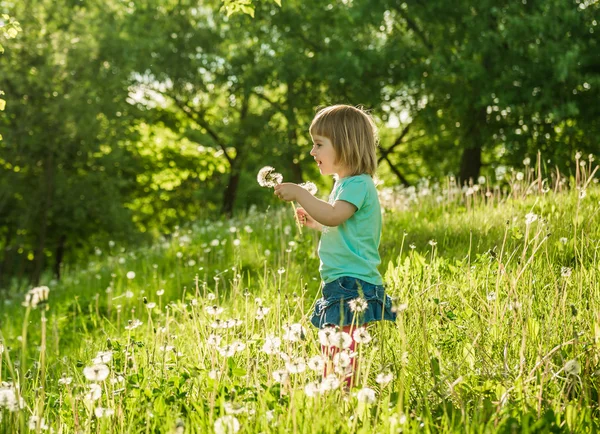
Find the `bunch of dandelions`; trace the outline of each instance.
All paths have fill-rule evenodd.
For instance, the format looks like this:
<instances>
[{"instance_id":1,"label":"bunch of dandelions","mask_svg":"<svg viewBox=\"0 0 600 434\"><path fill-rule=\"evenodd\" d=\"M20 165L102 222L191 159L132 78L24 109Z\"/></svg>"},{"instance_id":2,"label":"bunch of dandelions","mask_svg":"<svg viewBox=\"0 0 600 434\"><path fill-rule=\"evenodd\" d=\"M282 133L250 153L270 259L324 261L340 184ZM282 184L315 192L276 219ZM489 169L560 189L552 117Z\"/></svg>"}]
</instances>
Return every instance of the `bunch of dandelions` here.
<instances>
[{"instance_id":1,"label":"bunch of dandelions","mask_svg":"<svg viewBox=\"0 0 600 434\"><path fill-rule=\"evenodd\" d=\"M257 180L260 186L264 187L273 188L277 185L283 183L283 178L282 174L275 172L274 168L270 166L265 166L258 171ZM311 195L315 195L317 191L317 188L315 184L311 182L307 182L302 184L299 184L299 186L307 190ZM299 220L294 202L290 202L293 209L296 224L298 228L300 234L302 234L302 226Z\"/></svg>"}]
</instances>

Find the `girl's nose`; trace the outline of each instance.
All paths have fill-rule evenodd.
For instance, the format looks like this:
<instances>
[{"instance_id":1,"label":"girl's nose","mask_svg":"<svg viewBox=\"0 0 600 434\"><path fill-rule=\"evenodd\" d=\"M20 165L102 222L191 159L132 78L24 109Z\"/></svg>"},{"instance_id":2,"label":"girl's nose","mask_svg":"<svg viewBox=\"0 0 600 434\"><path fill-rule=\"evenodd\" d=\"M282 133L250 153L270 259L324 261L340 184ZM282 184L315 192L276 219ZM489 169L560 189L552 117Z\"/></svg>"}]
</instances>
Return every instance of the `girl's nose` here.
<instances>
[{"instance_id":1,"label":"girl's nose","mask_svg":"<svg viewBox=\"0 0 600 434\"><path fill-rule=\"evenodd\" d=\"M311 148L310 154L311 156L315 156L315 147Z\"/></svg>"}]
</instances>

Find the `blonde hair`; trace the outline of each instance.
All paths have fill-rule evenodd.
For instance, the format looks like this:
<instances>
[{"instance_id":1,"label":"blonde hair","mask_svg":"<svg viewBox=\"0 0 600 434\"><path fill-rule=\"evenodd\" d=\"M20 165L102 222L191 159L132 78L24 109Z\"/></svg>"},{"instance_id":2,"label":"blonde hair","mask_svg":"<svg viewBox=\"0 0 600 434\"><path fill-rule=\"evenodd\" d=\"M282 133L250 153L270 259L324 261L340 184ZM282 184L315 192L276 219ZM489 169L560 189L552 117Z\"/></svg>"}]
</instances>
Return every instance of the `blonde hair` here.
<instances>
[{"instance_id":1,"label":"blonde hair","mask_svg":"<svg viewBox=\"0 0 600 434\"><path fill-rule=\"evenodd\" d=\"M349 169L352 176L365 173L374 176L377 166L377 157L376 152L378 141L377 128L371 116L361 107L355 107L347 105L334 105L319 110L313 120L309 130L311 136L318 135L326 137L332 142L336 155L336 164L341 163Z\"/></svg>"}]
</instances>

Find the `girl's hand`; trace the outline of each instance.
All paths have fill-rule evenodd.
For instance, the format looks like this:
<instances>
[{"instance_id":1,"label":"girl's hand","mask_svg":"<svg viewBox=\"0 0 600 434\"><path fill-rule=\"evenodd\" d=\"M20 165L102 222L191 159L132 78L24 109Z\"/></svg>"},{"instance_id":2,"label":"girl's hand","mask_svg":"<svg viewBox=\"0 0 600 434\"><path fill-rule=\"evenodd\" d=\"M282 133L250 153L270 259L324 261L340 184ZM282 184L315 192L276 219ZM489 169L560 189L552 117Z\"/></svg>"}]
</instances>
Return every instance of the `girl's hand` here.
<instances>
[{"instance_id":1,"label":"girl's hand","mask_svg":"<svg viewBox=\"0 0 600 434\"><path fill-rule=\"evenodd\" d=\"M274 186L274 194L281 199L288 202L297 200L298 192L303 189L296 184L292 183L282 183Z\"/></svg>"},{"instance_id":2,"label":"girl's hand","mask_svg":"<svg viewBox=\"0 0 600 434\"><path fill-rule=\"evenodd\" d=\"M322 230L322 225L312 218L302 207L296 209L296 214L298 219L301 224L307 227L318 230Z\"/></svg>"}]
</instances>

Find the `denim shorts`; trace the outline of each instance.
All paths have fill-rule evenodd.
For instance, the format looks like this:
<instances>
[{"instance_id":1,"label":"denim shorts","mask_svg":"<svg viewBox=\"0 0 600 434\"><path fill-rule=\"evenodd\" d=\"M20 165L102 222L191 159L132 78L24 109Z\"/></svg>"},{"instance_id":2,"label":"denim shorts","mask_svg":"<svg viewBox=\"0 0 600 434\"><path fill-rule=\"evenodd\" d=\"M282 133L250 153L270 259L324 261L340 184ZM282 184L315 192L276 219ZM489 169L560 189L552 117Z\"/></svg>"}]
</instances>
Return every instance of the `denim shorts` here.
<instances>
[{"instance_id":1,"label":"denim shorts","mask_svg":"<svg viewBox=\"0 0 600 434\"><path fill-rule=\"evenodd\" d=\"M385 294L385 289L383 285L375 285L353 277L341 277L331 282L324 283L322 289L322 297L317 302L310 322L319 329L328 326L346 326L351 324L362 325L370 322L383 320L396 321L396 313L392 311L392 303L390 297ZM366 303L362 303L362 309L352 308L351 300L362 298Z\"/></svg>"}]
</instances>

